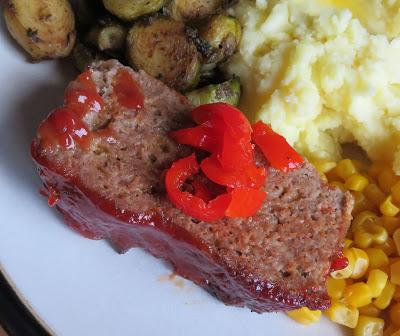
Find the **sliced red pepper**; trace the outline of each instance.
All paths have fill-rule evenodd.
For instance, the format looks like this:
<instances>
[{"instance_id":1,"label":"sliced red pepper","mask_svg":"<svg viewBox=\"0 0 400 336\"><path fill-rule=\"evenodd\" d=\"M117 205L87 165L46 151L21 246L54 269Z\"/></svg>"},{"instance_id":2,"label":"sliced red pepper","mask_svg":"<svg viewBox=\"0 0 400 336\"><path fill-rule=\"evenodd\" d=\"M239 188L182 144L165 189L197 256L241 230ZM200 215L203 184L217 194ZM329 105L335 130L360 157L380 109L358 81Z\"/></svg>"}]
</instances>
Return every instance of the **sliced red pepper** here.
<instances>
[{"instance_id":1,"label":"sliced red pepper","mask_svg":"<svg viewBox=\"0 0 400 336\"><path fill-rule=\"evenodd\" d=\"M284 137L276 133L267 125L261 121L259 121L252 126L253 130L253 140L260 148L266 158L273 167L282 171L287 172L298 168L304 161L300 155L288 144Z\"/></svg>"},{"instance_id":2,"label":"sliced red pepper","mask_svg":"<svg viewBox=\"0 0 400 336\"><path fill-rule=\"evenodd\" d=\"M228 194L223 194L215 198L208 202L185 191L181 191L181 188L186 180L199 172L199 166L193 153L191 156L175 161L167 172L165 179L167 193L170 200L176 207L186 214L196 219L209 222L219 220L225 216L225 212L229 205L232 197Z\"/></svg>"},{"instance_id":3,"label":"sliced red pepper","mask_svg":"<svg viewBox=\"0 0 400 336\"><path fill-rule=\"evenodd\" d=\"M207 202L211 200L212 199L212 195L211 192L202 181L196 179L190 184L193 186L194 190L194 194L195 196L200 198Z\"/></svg>"},{"instance_id":4,"label":"sliced red pepper","mask_svg":"<svg viewBox=\"0 0 400 336\"><path fill-rule=\"evenodd\" d=\"M171 138L180 144L189 145L198 149L202 149L211 152L217 151L220 146L221 141L218 142L217 136L216 136L211 128L202 125L196 127L178 130L170 133Z\"/></svg>"},{"instance_id":5,"label":"sliced red pepper","mask_svg":"<svg viewBox=\"0 0 400 336\"><path fill-rule=\"evenodd\" d=\"M229 192L232 198L231 202L226 212L226 216L235 218L240 217L246 218L252 216L259 211L264 201L266 196L265 192L258 189L248 188L235 188Z\"/></svg>"},{"instance_id":6,"label":"sliced red pepper","mask_svg":"<svg viewBox=\"0 0 400 336\"><path fill-rule=\"evenodd\" d=\"M215 183L232 188L242 187L259 188L264 185L265 181L266 172L263 167L260 168L256 167L254 163L251 163L239 170L230 171L224 170L220 162L214 153L213 155L203 160L200 165L203 172L209 179Z\"/></svg>"}]
</instances>

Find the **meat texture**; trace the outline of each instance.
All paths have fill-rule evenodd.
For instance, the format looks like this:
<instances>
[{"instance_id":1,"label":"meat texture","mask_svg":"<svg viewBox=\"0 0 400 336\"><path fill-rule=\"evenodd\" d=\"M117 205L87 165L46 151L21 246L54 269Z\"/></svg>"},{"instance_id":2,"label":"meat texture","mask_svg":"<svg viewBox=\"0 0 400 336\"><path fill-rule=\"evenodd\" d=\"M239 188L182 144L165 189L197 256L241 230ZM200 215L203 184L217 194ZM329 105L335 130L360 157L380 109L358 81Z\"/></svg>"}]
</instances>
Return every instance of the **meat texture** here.
<instances>
[{"instance_id":1,"label":"meat texture","mask_svg":"<svg viewBox=\"0 0 400 336\"><path fill-rule=\"evenodd\" d=\"M170 263L176 273L194 282L227 304L247 307L257 312L288 310L303 306L313 309L326 309L330 304L324 284L332 261L342 249L343 240L351 220L352 199L350 195L323 183L315 169L307 162L295 171L284 173L269 166L261 154L256 152L257 163L266 167L268 175L264 188L267 198L260 211L252 217L244 219L225 219L210 223L199 221L189 217L174 207L167 198L163 181L166 169L177 159L191 154L191 149L174 143L168 136L169 131L190 125L190 105L184 97L142 72L136 72L114 61L94 63L90 75L105 103L101 110L87 114L83 120L93 136L88 146L71 146L68 150L56 143L46 144L40 133L32 142L31 151L44 184L44 190L64 217L67 224L87 238L107 240L121 253L133 247L140 247ZM115 76L122 69L130 74L144 98L143 107L127 108L119 103L115 93Z\"/></svg>"}]
</instances>

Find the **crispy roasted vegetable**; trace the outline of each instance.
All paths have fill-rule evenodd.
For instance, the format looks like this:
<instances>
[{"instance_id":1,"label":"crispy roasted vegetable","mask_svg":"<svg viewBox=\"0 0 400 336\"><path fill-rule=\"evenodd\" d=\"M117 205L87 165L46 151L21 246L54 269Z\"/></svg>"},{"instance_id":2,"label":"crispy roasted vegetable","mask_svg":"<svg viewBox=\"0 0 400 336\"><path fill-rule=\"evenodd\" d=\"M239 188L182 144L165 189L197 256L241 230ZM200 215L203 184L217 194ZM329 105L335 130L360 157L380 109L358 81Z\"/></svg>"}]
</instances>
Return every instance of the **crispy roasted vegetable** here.
<instances>
[{"instance_id":1,"label":"crispy roasted vegetable","mask_svg":"<svg viewBox=\"0 0 400 336\"><path fill-rule=\"evenodd\" d=\"M170 4L168 8L171 17L177 20L190 21L202 19L217 13L216 12L228 1L222 0L173 0Z\"/></svg>"},{"instance_id":2,"label":"crispy roasted vegetable","mask_svg":"<svg viewBox=\"0 0 400 336\"><path fill-rule=\"evenodd\" d=\"M74 64L77 69L82 72L85 71L92 62L101 60L105 60L108 58L103 54L98 52L88 47L82 43L79 42L78 41L73 49L71 56Z\"/></svg>"},{"instance_id":3,"label":"crispy roasted vegetable","mask_svg":"<svg viewBox=\"0 0 400 336\"><path fill-rule=\"evenodd\" d=\"M201 38L211 47L206 54L207 63L217 63L225 60L233 55L240 41L241 35L241 26L237 19L231 16L221 15L214 15L207 23L207 24L201 27L199 31Z\"/></svg>"},{"instance_id":4,"label":"crispy roasted vegetable","mask_svg":"<svg viewBox=\"0 0 400 336\"><path fill-rule=\"evenodd\" d=\"M125 21L131 21L143 15L152 13L156 12L162 8L168 0L103 0L103 3L106 9L119 18Z\"/></svg>"},{"instance_id":5,"label":"crispy roasted vegetable","mask_svg":"<svg viewBox=\"0 0 400 336\"><path fill-rule=\"evenodd\" d=\"M142 69L154 77L158 78L168 85L178 90L184 91L195 87L199 81L200 63L200 55L191 39L187 36L184 24L164 17L160 17L135 23L128 34L127 52L128 62L135 68Z\"/></svg>"},{"instance_id":6,"label":"crispy roasted vegetable","mask_svg":"<svg viewBox=\"0 0 400 336\"><path fill-rule=\"evenodd\" d=\"M241 87L240 82L238 78L234 78L225 82L217 84L211 84L193 91L186 93L186 96L194 106L197 106L210 103L223 102L236 106L238 105L241 93Z\"/></svg>"},{"instance_id":7,"label":"crispy roasted vegetable","mask_svg":"<svg viewBox=\"0 0 400 336\"><path fill-rule=\"evenodd\" d=\"M4 9L4 16L7 27L10 33L20 46L27 51L34 60L38 60L46 58L66 57L71 51L74 45L76 36L74 14L68 0L7 0Z\"/></svg>"},{"instance_id":8,"label":"crispy roasted vegetable","mask_svg":"<svg viewBox=\"0 0 400 336\"><path fill-rule=\"evenodd\" d=\"M102 4L102 0L74 0L70 2L73 7L75 15L77 27L79 32L88 30L87 29L95 23L97 17L101 16L105 12L104 8Z\"/></svg>"},{"instance_id":9,"label":"crispy roasted vegetable","mask_svg":"<svg viewBox=\"0 0 400 336\"><path fill-rule=\"evenodd\" d=\"M99 24L93 27L88 33L86 41L101 51L110 52L119 52L123 51L126 42L127 30L124 26L116 22L108 22L102 25Z\"/></svg>"}]
</instances>

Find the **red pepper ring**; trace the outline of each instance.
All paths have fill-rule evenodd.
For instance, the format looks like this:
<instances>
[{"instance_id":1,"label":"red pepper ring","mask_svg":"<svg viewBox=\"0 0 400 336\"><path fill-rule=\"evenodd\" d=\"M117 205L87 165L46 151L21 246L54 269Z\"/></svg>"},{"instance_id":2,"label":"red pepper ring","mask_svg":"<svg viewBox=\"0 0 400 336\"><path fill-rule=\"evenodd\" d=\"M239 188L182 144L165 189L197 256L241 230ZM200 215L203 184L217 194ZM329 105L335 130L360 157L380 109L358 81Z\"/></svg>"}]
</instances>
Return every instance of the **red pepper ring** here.
<instances>
[{"instance_id":1,"label":"red pepper ring","mask_svg":"<svg viewBox=\"0 0 400 336\"><path fill-rule=\"evenodd\" d=\"M259 121L252 126L253 130L253 140L260 148L266 158L273 167L282 171L287 172L298 168L304 161L302 157L288 144L285 138L275 132L267 125L261 121Z\"/></svg>"},{"instance_id":2,"label":"red pepper ring","mask_svg":"<svg viewBox=\"0 0 400 336\"><path fill-rule=\"evenodd\" d=\"M210 222L218 220L223 218L228 207L231 201L231 196L228 194L223 194L215 198L208 202L185 191L181 191L181 188L186 180L199 172L199 167L194 154L193 154L185 158L175 161L167 172L165 177L166 189L169 199L174 205L176 207L186 214L199 220Z\"/></svg>"}]
</instances>

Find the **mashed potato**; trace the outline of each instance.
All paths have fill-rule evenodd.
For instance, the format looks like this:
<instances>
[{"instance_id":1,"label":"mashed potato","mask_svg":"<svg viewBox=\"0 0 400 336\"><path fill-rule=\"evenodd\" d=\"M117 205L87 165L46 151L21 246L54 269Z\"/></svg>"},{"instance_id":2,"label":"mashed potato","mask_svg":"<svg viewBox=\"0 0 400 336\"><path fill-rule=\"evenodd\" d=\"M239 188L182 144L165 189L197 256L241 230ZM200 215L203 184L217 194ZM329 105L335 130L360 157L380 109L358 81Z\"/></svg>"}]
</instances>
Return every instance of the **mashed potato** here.
<instances>
[{"instance_id":1,"label":"mashed potato","mask_svg":"<svg viewBox=\"0 0 400 336\"><path fill-rule=\"evenodd\" d=\"M327 159L338 160L341 156L341 143L356 141L372 159L393 162L396 173L400 175L400 38L400 25L399 2L387 0L259 0L255 1L241 0L234 10L243 27L243 35L240 49L227 66L227 72L240 75L244 88L241 108L252 120L261 119L269 123L304 155L311 159Z\"/></svg>"}]
</instances>

